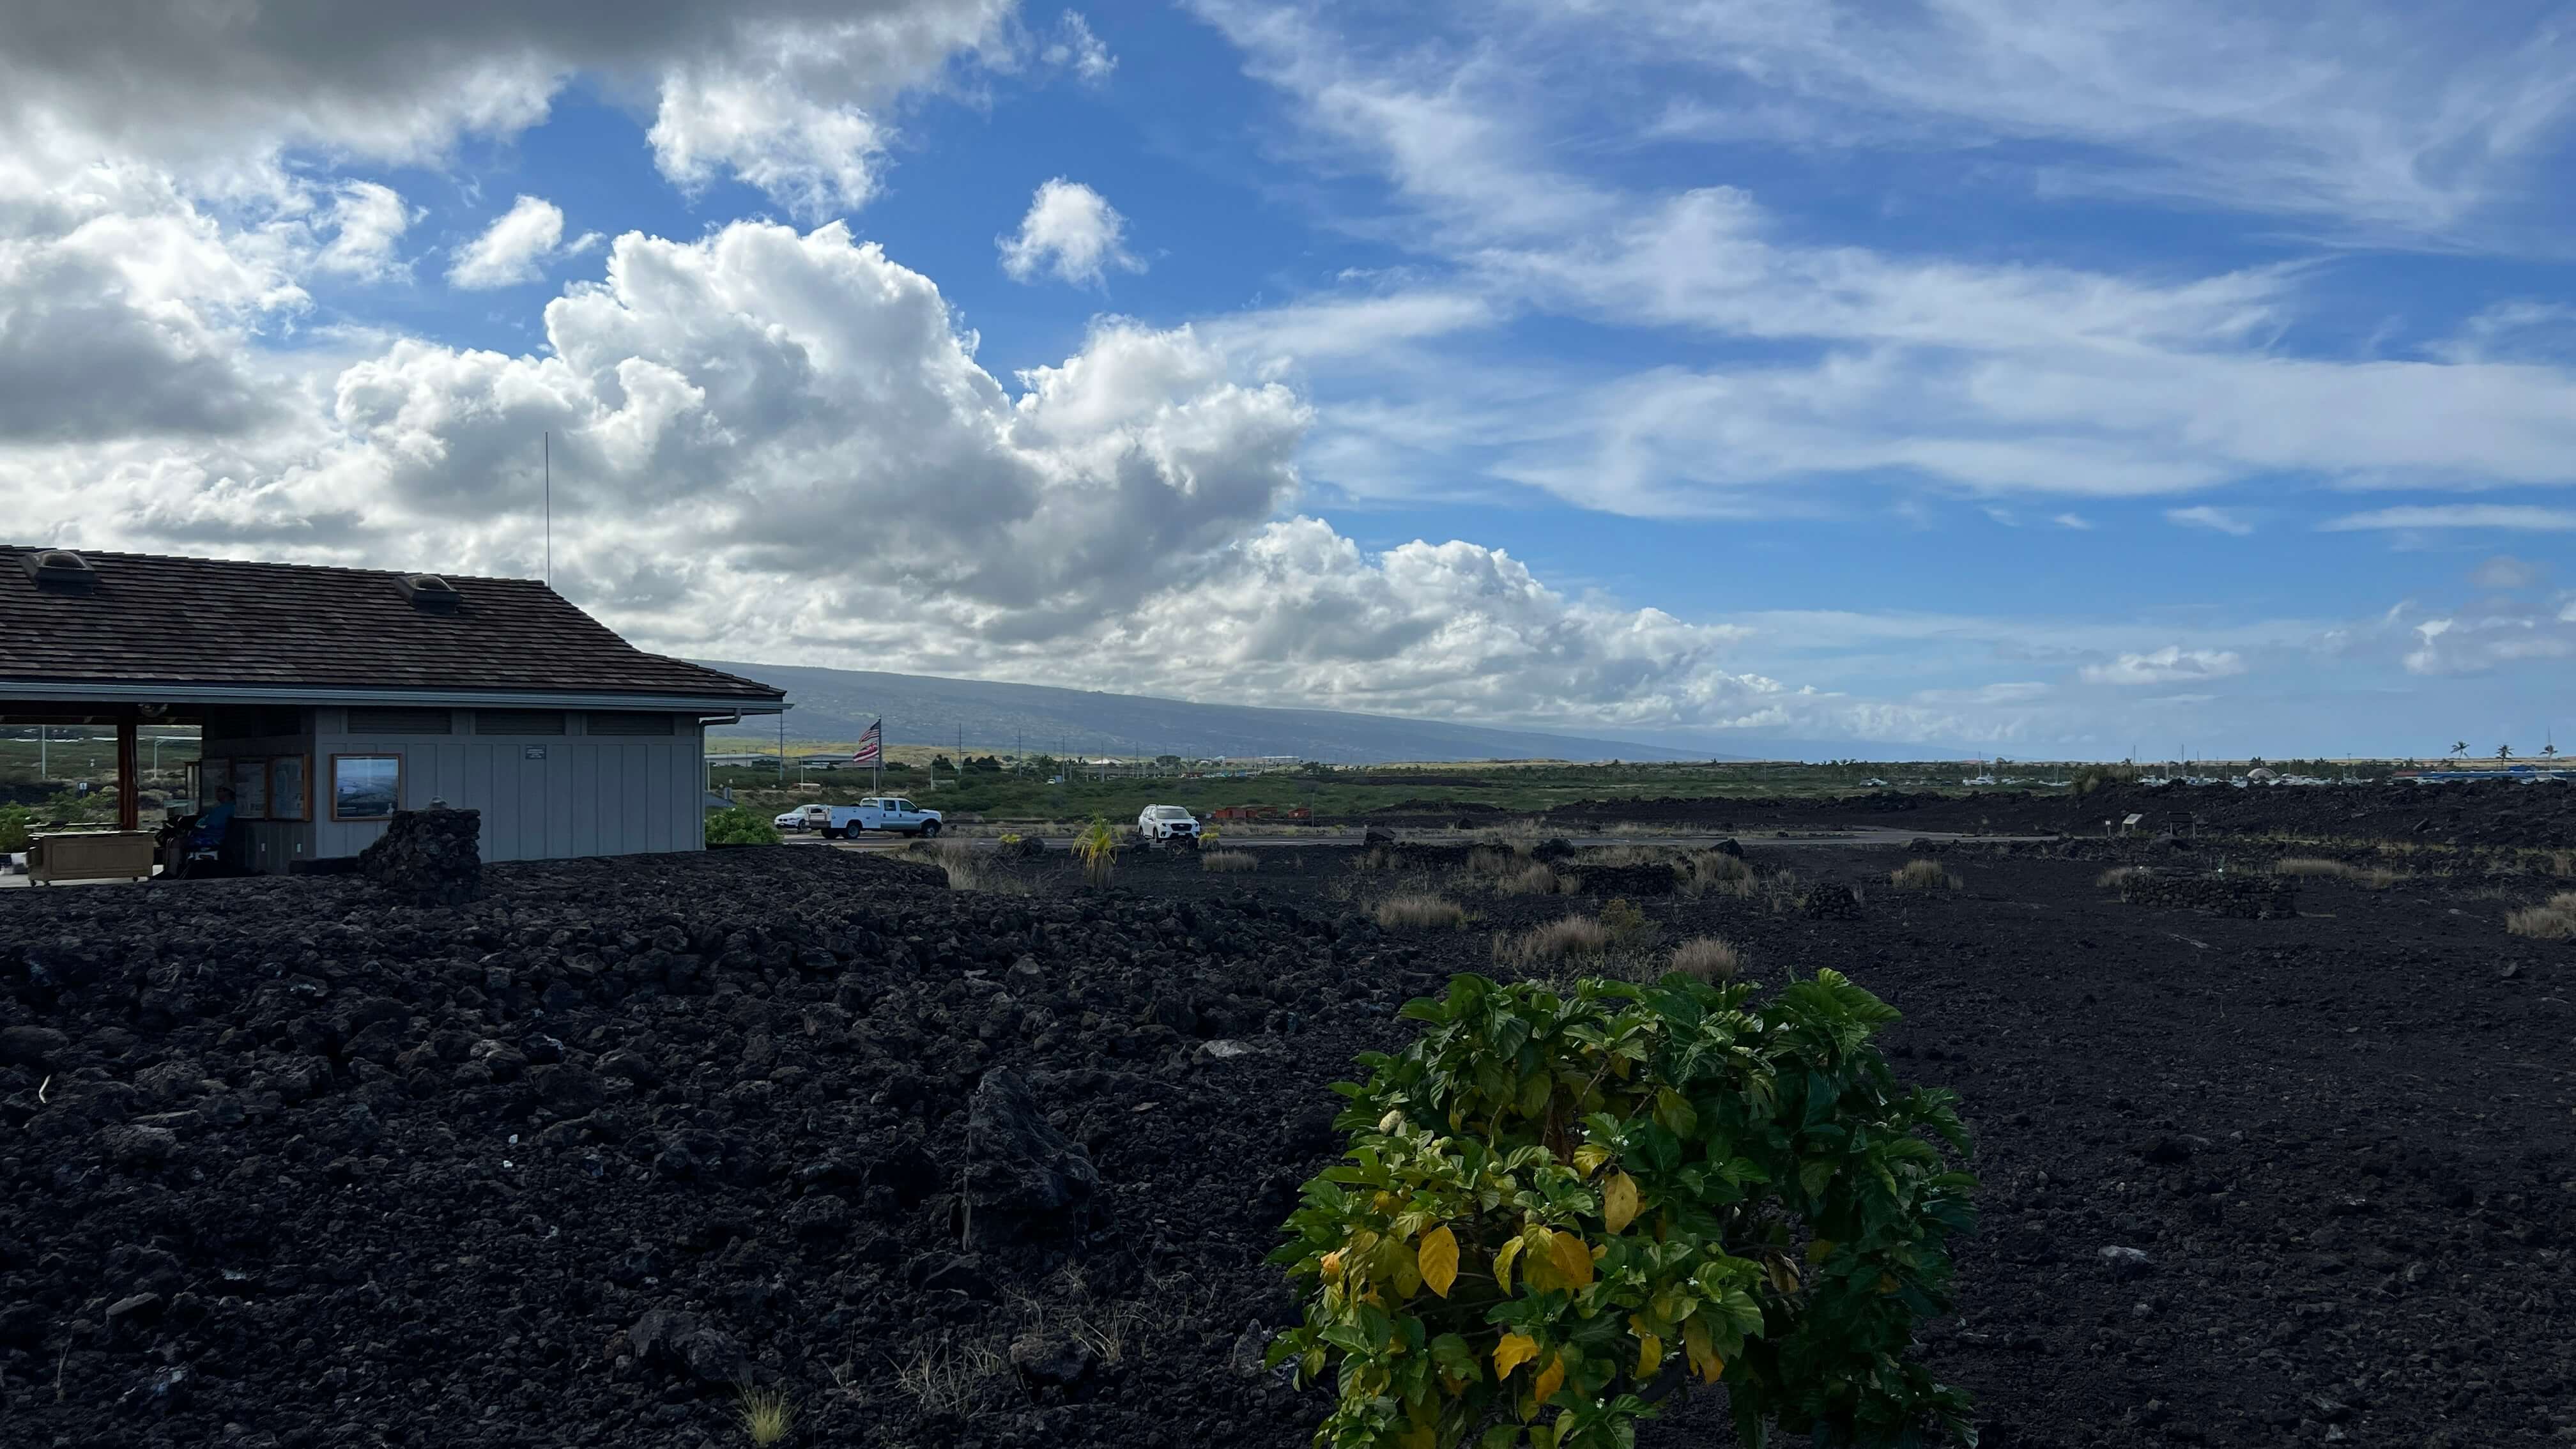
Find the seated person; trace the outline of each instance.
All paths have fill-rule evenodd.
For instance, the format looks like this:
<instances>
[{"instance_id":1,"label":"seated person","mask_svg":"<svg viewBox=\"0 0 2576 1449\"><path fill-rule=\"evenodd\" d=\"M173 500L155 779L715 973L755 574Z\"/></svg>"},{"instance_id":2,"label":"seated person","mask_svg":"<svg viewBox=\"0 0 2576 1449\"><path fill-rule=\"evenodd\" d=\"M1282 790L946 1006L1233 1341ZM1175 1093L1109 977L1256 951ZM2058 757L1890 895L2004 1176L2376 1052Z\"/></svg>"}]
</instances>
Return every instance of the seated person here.
<instances>
[{"instance_id":1,"label":"seated person","mask_svg":"<svg viewBox=\"0 0 2576 1449\"><path fill-rule=\"evenodd\" d=\"M217 787L216 804L196 818L189 828L187 846L192 851L213 851L221 847L235 812L235 795L230 787Z\"/></svg>"}]
</instances>

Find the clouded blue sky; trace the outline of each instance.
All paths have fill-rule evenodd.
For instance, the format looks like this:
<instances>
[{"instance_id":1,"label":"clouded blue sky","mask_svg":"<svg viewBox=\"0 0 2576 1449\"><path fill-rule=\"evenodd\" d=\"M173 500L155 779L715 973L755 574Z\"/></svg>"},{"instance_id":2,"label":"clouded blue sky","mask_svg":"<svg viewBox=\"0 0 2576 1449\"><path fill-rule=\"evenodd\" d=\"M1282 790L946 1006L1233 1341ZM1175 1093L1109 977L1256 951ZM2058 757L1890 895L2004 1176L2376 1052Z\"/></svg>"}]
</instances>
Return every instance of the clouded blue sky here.
<instances>
[{"instance_id":1,"label":"clouded blue sky","mask_svg":"<svg viewBox=\"0 0 2576 1449\"><path fill-rule=\"evenodd\" d=\"M1671 2L1017 7L1000 0L402 7L371 15L310 0L219 7L105 0L18 18L0 61L0 498L13 540L510 573L539 568L538 435L553 433L557 585L644 644L703 656L893 669L1569 729L1754 754L1774 745L2036 755L2527 752L2576 727L2576 277L2563 179L2576 152L2576 41L2563 6Z\"/></svg>"}]
</instances>

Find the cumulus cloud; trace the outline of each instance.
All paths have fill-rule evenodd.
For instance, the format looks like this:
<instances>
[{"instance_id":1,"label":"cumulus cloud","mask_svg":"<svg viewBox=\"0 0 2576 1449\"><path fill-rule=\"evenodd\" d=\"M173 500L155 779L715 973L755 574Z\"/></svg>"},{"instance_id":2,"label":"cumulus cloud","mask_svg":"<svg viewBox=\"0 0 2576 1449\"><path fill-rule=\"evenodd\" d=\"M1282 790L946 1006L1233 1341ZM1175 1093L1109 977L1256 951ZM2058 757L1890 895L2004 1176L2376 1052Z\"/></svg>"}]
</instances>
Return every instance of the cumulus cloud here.
<instances>
[{"instance_id":1,"label":"cumulus cloud","mask_svg":"<svg viewBox=\"0 0 2576 1449\"><path fill-rule=\"evenodd\" d=\"M1042 271L1072 285L1102 286L1107 269L1142 272L1146 265L1125 250L1125 219L1093 188L1058 177L1043 183L1036 191L1016 234L996 239L1005 271L1017 281L1032 282Z\"/></svg>"},{"instance_id":2,"label":"cumulus cloud","mask_svg":"<svg viewBox=\"0 0 2576 1449\"><path fill-rule=\"evenodd\" d=\"M414 219L411 209L394 189L375 182L355 181L339 186L327 211L327 225L332 239L317 252L313 264L322 271L370 280L382 279L403 270L395 255L400 241Z\"/></svg>"},{"instance_id":3,"label":"cumulus cloud","mask_svg":"<svg viewBox=\"0 0 2576 1449\"><path fill-rule=\"evenodd\" d=\"M309 248L310 232L298 221L261 235L229 230L159 172L133 163L102 162L51 169L23 153L0 156L0 440L110 438L162 434L227 435L271 416L274 403L249 339L259 328L283 325L309 301L294 279L294 257Z\"/></svg>"},{"instance_id":4,"label":"cumulus cloud","mask_svg":"<svg viewBox=\"0 0 2576 1449\"><path fill-rule=\"evenodd\" d=\"M559 207L540 198L523 194L476 239L459 251L447 275L451 286L466 290L486 290L541 281L546 263L590 250L600 242L598 233L588 233L568 244L563 239L565 217Z\"/></svg>"},{"instance_id":5,"label":"cumulus cloud","mask_svg":"<svg viewBox=\"0 0 2576 1449\"><path fill-rule=\"evenodd\" d=\"M2147 685L2218 679L2247 672L2243 657L2235 651L2196 649L2168 646L2152 652L2123 654L2109 664L2085 665L2079 675L2087 683L2119 685Z\"/></svg>"},{"instance_id":6,"label":"cumulus cloud","mask_svg":"<svg viewBox=\"0 0 2576 1449\"><path fill-rule=\"evenodd\" d=\"M327 0L266 0L255 6L171 6L151 0L106 0L94 5L17 7L0 61L0 137L49 130L79 136L90 150L125 154L192 177L237 178L263 170L287 147L397 163L439 163L464 136L509 137L545 119L555 95L576 76L589 75L611 93L650 98L658 111L651 139L664 173L686 186L734 176L800 212L859 205L873 190L890 134L879 115L908 89L939 84L953 59L1006 53L1012 0L758 0L713 7L690 0L638 0L614 6L343 6Z\"/></svg>"}]
</instances>

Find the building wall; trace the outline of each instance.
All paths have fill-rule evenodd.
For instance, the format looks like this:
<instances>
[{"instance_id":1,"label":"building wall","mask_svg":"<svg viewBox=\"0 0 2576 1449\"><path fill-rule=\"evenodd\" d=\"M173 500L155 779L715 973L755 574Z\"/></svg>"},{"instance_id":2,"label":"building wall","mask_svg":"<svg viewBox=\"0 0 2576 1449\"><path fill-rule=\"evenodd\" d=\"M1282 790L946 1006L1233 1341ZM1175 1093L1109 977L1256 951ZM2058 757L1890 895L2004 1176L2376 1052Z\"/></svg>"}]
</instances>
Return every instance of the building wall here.
<instances>
[{"instance_id":1,"label":"building wall","mask_svg":"<svg viewBox=\"0 0 2576 1449\"><path fill-rule=\"evenodd\" d=\"M334 755L394 755L402 759L398 809L424 809L436 800L482 812L482 857L495 861L694 850L704 847L703 731L692 716L669 716L669 734L637 736L594 731L591 712L562 711L562 733L521 732L507 726L524 712L494 712L502 728L468 708L429 712L449 722L446 734L423 729L389 732L368 711L327 707L302 711L308 734L209 741L209 755L308 753L312 759L313 818L309 823L247 822L234 837L233 855L252 868L278 872L297 860L355 856L384 832L385 821L333 821L330 788Z\"/></svg>"}]
</instances>

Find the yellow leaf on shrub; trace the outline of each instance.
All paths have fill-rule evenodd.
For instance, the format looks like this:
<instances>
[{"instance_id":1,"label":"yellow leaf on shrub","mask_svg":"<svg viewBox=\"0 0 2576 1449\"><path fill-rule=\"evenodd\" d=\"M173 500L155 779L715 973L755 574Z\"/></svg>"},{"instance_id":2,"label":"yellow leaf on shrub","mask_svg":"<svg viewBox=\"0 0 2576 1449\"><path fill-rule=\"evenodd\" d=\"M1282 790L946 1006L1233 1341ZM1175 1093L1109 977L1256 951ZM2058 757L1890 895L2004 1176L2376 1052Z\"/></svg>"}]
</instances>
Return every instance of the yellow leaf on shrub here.
<instances>
[{"instance_id":1,"label":"yellow leaf on shrub","mask_svg":"<svg viewBox=\"0 0 2576 1449\"><path fill-rule=\"evenodd\" d=\"M1878 1282L1878 1291L1882 1296L1895 1294L1899 1289L1899 1284L1891 1275L1883 1274Z\"/></svg>"},{"instance_id":2,"label":"yellow leaf on shrub","mask_svg":"<svg viewBox=\"0 0 2576 1449\"><path fill-rule=\"evenodd\" d=\"M1573 1155L1574 1164L1580 1174L1588 1178L1608 1160L1610 1154L1607 1149L1596 1144L1586 1144L1577 1148Z\"/></svg>"},{"instance_id":3,"label":"yellow leaf on shrub","mask_svg":"<svg viewBox=\"0 0 2576 1449\"><path fill-rule=\"evenodd\" d=\"M1419 1425L1406 1429L1398 1435L1398 1442L1402 1449L1437 1449L1437 1425Z\"/></svg>"},{"instance_id":4,"label":"yellow leaf on shrub","mask_svg":"<svg viewBox=\"0 0 2576 1449\"><path fill-rule=\"evenodd\" d=\"M1417 1265L1422 1281L1437 1295L1446 1298L1456 1277L1459 1261L1459 1250L1454 1233L1448 1226L1444 1225L1434 1229L1422 1237L1417 1253Z\"/></svg>"},{"instance_id":5,"label":"yellow leaf on shrub","mask_svg":"<svg viewBox=\"0 0 2576 1449\"><path fill-rule=\"evenodd\" d=\"M1593 1280L1593 1260L1589 1246L1576 1234L1559 1232L1555 1234L1550 1245L1552 1262L1558 1278L1570 1289L1581 1289Z\"/></svg>"},{"instance_id":6,"label":"yellow leaf on shrub","mask_svg":"<svg viewBox=\"0 0 2576 1449\"><path fill-rule=\"evenodd\" d=\"M1495 1254L1494 1271L1500 1291L1507 1297L1511 1294L1511 1279L1512 1265L1524 1246L1523 1239L1516 1237L1509 1241Z\"/></svg>"},{"instance_id":7,"label":"yellow leaf on shrub","mask_svg":"<svg viewBox=\"0 0 2576 1449\"><path fill-rule=\"evenodd\" d=\"M1507 1333L1501 1337L1494 1352L1493 1359L1498 1380L1507 1378L1517 1366L1535 1357L1540 1348L1532 1337L1518 1333Z\"/></svg>"},{"instance_id":8,"label":"yellow leaf on shrub","mask_svg":"<svg viewBox=\"0 0 2576 1449\"><path fill-rule=\"evenodd\" d=\"M1653 1377L1660 1367L1663 1352L1660 1337L1650 1333L1641 1333L1639 1339L1639 1352L1635 1376L1641 1382Z\"/></svg>"},{"instance_id":9,"label":"yellow leaf on shrub","mask_svg":"<svg viewBox=\"0 0 2576 1449\"><path fill-rule=\"evenodd\" d=\"M1805 1261L1811 1266L1822 1263L1831 1253L1836 1245L1833 1241L1821 1238L1811 1240L1805 1251Z\"/></svg>"},{"instance_id":10,"label":"yellow leaf on shrub","mask_svg":"<svg viewBox=\"0 0 2576 1449\"><path fill-rule=\"evenodd\" d=\"M1534 1403L1545 1405L1563 1385L1566 1373L1562 1352L1552 1356L1546 1368L1541 1372L1534 1385Z\"/></svg>"},{"instance_id":11,"label":"yellow leaf on shrub","mask_svg":"<svg viewBox=\"0 0 2576 1449\"><path fill-rule=\"evenodd\" d=\"M1341 1278L1343 1255L1342 1250L1335 1250L1326 1254L1321 1261L1320 1270L1323 1278L1327 1281L1337 1281Z\"/></svg>"},{"instance_id":12,"label":"yellow leaf on shrub","mask_svg":"<svg viewBox=\"0 0 2576 1449\"><path fill-rule=\"evenodd\" d=\"M1639 1194L1634 1180L1623 1171L1610 1178L1603 1189L1603 1210L1605 1225L1612 1235L1620 1234L1636 1216L1639 1209Z\"/></svg>"},{"instance_id":13,"label":"yellow leaf on shrub","mask_svg":"<svg viewBox=\"0 0 2576 1449\"><path fill-rule=\"evenodd\" d=\"M1723 1373L1724 1364L1714 1351L1705 1319L1695 1316L1685 1324L1685 1345L1686 1355L1693 1370L1699 1373L1704 1382L1715 1383Z\"/></svg>"}]
</instances>

